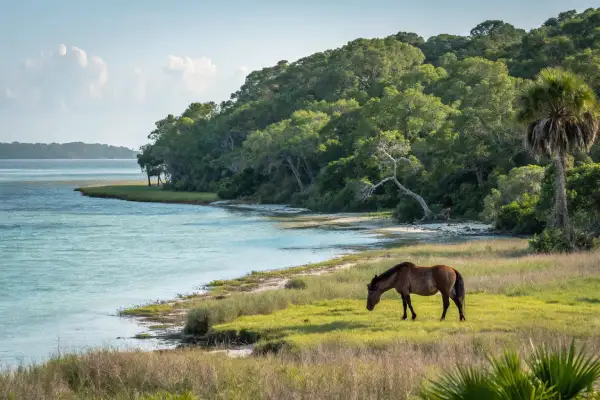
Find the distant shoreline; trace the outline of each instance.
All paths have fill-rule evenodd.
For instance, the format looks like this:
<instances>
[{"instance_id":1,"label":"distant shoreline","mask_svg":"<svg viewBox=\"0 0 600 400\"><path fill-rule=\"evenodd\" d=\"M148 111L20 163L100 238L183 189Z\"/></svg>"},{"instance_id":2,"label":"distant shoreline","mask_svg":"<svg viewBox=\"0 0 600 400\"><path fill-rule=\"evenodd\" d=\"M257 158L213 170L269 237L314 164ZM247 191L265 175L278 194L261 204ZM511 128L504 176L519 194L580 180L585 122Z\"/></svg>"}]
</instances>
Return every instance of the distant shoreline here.
<instances>
[{"instance_id":1,"label":"distant shoreline","mask_svg":"<svg viewBox=\"0 0 600 400\"><path fill-rule=\"evenodd\" d=\"M124 146L118 146L96 143L73 142L63 143L40 143L0 142L0 159L7 160L47 160L70 159L93 160L101 159L124 160L135 160L140 152Z\"/></svg>"},{"instance_id":2,"label":"distant shoreline","mask_svg":"<svg viewBox=\"0 0 600 400\"><path fill-rule=\"evenodd\" d=\"M115 161L125 161L136 160L136 158L106 158L108 157L100 158L43 158L6 158L0 157L0 160L5 161L44 161L48 160L55 161L75 161L79 160L84 161L94 161L98 160Z\"/></svg>"}]
</instances>

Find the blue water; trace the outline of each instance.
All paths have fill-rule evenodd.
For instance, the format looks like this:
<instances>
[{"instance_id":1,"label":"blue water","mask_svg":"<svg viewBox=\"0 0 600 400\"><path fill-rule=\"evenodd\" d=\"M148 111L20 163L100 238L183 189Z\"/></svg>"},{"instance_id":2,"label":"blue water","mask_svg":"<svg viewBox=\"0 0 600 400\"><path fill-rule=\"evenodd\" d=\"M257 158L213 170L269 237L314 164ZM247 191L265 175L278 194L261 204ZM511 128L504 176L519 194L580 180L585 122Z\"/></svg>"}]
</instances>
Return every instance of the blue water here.
<instances>
[{"instance_id":1,"label":"blue water","mask_svg":"<svg viewBox=\"0 0 600 400\"><path fill-rule=\"evenodd\" d=\"M150 301L171 299L180 293L189 293L211 280L240 276L251 271L278 268L325 260L345 252L345 246L374 244L380 239L361 231L331 231L315 229L282 230L258 212L232 211L215 207L125 202L117 200L87 198L72 190L82 181L145 179L134 160L0 160L0 356L0 364L10 366L40 362L59 352L80 351L96 347L149 347L151 342L127 339L144 330L134 322L116 315L117 309Z\"/></svg>"}]
</instances>

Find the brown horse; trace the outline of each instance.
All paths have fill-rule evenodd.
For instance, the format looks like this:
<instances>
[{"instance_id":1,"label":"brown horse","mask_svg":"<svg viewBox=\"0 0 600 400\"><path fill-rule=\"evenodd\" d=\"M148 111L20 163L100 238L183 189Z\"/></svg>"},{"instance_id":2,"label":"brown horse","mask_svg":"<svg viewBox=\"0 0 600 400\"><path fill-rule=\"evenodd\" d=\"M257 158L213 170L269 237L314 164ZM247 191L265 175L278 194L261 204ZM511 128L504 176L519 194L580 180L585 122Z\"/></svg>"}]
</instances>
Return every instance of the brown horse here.
<instances>
[{"instance_id":1,"label":"brown horse","mask_svg":"<svg viewBox=\"0 0 600 400\"><path fill-rule=\"evenodd\" d=\"M450 303L449 298L453 300L459 311L460 321L464 321L463 307L465 295L464 280L458 271L446 265L437 265L430 267L421 267L409 262L404 262L395 266L378 276L376 274L368 286L367 310L372 311L383 293L393 288L402 296L404 311L403 320L407 319L407 305L410 309L414 321L417 316L412 306L410 295L412 293L423 296L435 295L438 291L442 294L443 308L441 320L444 320Z\"/></svg>"}]
</instances>

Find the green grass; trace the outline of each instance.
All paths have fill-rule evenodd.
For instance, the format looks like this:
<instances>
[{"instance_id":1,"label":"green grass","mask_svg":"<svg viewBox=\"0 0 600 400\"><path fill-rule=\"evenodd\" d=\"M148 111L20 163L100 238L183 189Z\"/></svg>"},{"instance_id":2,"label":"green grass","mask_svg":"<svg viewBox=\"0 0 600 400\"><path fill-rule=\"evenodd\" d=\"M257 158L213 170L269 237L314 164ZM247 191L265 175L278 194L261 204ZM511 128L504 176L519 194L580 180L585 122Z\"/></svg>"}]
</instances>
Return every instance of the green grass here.
<instances>
[{"instance_id":1,"label":"green grass","mask_svg":"<svg viewBox=\"0 0 600 400\"><path fill-rule=\"evenodd\" d=\"M157 318L173 310L175 304L167 302L162 302L160 303L153 303L120 310L119 313L120 316L129 316L152 317Z\"/></svg>"},{"instance_id":2,"label":"green grass","mask_svg":"<svg viewBox=\"0 0 600 400\"><path fill-rule=\"evenodd\" d=\"M306 305L294 306L266 315L243 316L230 323L213 326L214 333L244 330L253 333L264 341L284 341L294 346L318 345L327 342L340 342L358 345L384 345L399 339L417 342L434 342L453 335L472 335L496 333L507 334L541 330L577 336L590 336L600 331L600 303L580 302L550 302L542 298L530 296L512 297L504 295L490 295L481 293L468 296L467 321L459 323L457 309L452 305L447 314L445 321L439 321L442 309L440 296L425 297L413 296L413 304L418 316L416 321L402 321L402 302L398 299L383 300L372 313L366 310L365 301L348 299L340 299L314 302ZM560 298L560 291L543 297ZM590 287L584 292L595 295L595 287Z\"/></svg>"},{"instance_id":3,"label":"green grass","mask_svg":"<svg viewBox=\"0 0 600 400\"><path fill-rule=\"evenodd\" d=\"M139 333L134 336L135 339L149 339L153 337L153 336L148 333Z\"/></svg>"},{"instance_id":4,"label":"green grass","mask_svg":"<svg viewBox=\"0 0 600 400\"><path fill-rule=\"evenodd\" d=\"M213 327L212 335L230 337L229 331L250 331L266 340L288 340L295 343L300 339L319 342L343 332L344 339L356 342L377 338L409 337L415 326L432 332L432 338L439 339L434 333L441 311L441 296L430 297L412 296L419 318L415 325L405 325L400 320L402 306L398 295L391 291L383 295L385 300L373 314L365 310L366 291L365 286L374 275L401 261L410 260L420 265L447 263L459 270L466 280L467 296L467 322L455 333L466 334L478 333L481 329L516 332L533 328L561 332L560 325L567 323L580 324L582 334L589 333L589 326L599 328L596 314L600 313L600 252L586 253L568 256L544 256L529 254L525 251L527 241L498 240L452 245L426 245L394 249L388 252L373 252L355 267L325 275L302 277L307 286L301 290L279 290L256 293L232 293L222 299L201 301L188 315L187 332L203 336ZM453 327L456 312L452 304L447 319L439 328ZM364 326L358 327L348 323L365 318ZM333 328L323 336L317 331L328 326ZM487 313L497 319L481 319ZM381 319L393 325L380 326ZM342 308L345 312L324 312ZM390 315L386 314L387 307L394 310ZM378 336L372 333L371 328L382 334ZM322 312L324 319L314 318Z\"/></svg>"},{"instance_id":5,"label":"green grass","mask_svg":"<svg viewBox=\"0 0 600 400\"><path fill-rule=\"evenodd\" d=\"M151 187L139 184L140 185L119 185L81 187L74 189L89 197L111 198L130 201L143 202L177 203L192 204L206 204L218 200L218 196L214 193L192 192L184 192L167 190L154 186Z\"/></svg>"}]
</instances>

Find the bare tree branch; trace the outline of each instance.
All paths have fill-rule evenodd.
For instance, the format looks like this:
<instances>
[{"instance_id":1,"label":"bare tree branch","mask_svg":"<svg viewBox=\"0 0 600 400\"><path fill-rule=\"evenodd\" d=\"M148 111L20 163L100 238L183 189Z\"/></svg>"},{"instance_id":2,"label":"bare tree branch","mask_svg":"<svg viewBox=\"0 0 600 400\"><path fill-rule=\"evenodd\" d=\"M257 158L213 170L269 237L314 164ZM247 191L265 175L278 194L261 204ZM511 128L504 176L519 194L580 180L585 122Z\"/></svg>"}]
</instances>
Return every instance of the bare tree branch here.
<instances>
[{"instance_id":1,"label":"bare tree branch","mask_svg":"<svg viewBox=\"0 0 600 400\"><path fill-rule=\"evenodd\" d=\"M400 161L409 163L413 165L412 161L406 157L402 156L395 158L393 155L393 151L395 147L400 152L405 152L406 149L400 145L386 145L385 143L381 143L377 146L377 150L388 162L392 164L393 170L392 174L375 184L365 181L357 191L357 197L360 201L364 201L373 195L374 192L381 186L388 182L392 181L398 188L402 194L409 196L416 200L420 205L423 211L424 215L423 219L432 219L434 214L429 207L423 197L404 186L397 178L397 166Z\"/></svg>"}]
</instances>

